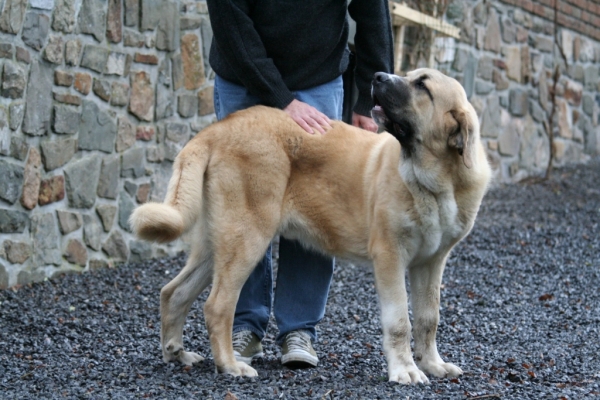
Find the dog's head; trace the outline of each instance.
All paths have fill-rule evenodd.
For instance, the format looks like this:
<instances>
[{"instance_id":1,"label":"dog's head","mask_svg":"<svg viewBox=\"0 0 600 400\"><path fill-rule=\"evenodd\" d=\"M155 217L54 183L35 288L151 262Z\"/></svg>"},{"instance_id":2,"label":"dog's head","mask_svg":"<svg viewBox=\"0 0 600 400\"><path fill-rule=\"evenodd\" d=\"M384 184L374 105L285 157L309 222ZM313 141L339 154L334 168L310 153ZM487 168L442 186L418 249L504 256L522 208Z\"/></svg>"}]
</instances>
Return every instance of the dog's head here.
<instances>
[{"instance_id":1,"label":"dog's head","mask_svg":"<svg viewBox=\"0 0 600 400\"><path fill-rule=\"evenodd\" d=\"M381 72L375 74L372 84L372 95L375 105L372 111L372 116L379 126L397 138L401 144L405 158L416 156L426 149L438 159L446 159L449 155L456 154L461 157L466 167L471 168L473 161L473 143L479 131L479 124L475 111L467 99L465 91L457 81L433 69L420 69L407 73L406 78Z\"/></svg>"}]
</instances>

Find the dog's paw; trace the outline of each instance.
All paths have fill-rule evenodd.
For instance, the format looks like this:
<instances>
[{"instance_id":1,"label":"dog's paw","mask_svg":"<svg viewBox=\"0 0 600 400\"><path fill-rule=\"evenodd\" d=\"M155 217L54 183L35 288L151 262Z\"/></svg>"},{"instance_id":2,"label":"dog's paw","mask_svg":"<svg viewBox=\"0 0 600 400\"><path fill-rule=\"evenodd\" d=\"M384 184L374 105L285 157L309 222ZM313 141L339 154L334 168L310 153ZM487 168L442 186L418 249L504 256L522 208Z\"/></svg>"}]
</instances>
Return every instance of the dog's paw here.
<instances>
[{"instance_id":1,"label":"dog's paw","mask_svg":"<svg viewBox=\"0 0 600 400\"><path fill-rule=\"evenodd\" d=\"M255 377L259 375L256 370L250 366L245 363L240 361L236 361L234 365L226 367L215 366L217 373L223 373L235 376Z\"/></svg>"},{"instance_id":2,"label":"dog's paw","mask_svg":"<svg viewBox=\"0 0 600 400\"><path fill-rule=\"evenodd\" d=\"M204 357L203 357L196 353L190 352L180 351L178 355L177 354L177 359L183 364L187 366L190 366L204 360Z\"/></svg>"},{"instance_id":3,"label":"dog's paw","mask_svg":"<svg viewBox=\"0 0 600 400\"><path fill-rule=\"evenodd\" d=\"M397 382L401 384L416 384L420 383L427 384L430 382L429 381L425 374L414 364L408 366L398 367L393 370L389 370L389 382Z\"/></svg>"},{"instance_id":4,"label":"dog's paw","mask_svg":"<svg viewBox=\"0 0 600 400\"><path fill-rule=\"evenodd\" d=\"M433 376L440 378L450 378L457 377L463 374L462 369L455 365L451 363L446 363L442 361L438 362L423 362L419 363L419 368L426 373Z\"/></svg>"}]
</instances>

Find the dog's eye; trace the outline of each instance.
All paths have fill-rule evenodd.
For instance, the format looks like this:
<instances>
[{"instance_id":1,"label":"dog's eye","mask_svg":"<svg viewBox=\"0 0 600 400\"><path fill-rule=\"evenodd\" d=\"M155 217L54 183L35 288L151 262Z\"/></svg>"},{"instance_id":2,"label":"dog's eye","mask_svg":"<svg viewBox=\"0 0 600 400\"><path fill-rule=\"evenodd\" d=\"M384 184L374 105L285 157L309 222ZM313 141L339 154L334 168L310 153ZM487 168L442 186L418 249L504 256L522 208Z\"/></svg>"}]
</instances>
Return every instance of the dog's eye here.
<instances>
[{"instance_id":1,"label":"dog's eye","mask_svg":"<svg viewBox=\"0 0 600 400\"><path fill-rule=\"evenodd\" d=\"M415 86L420 89L424 89L426 90L427 88L424 82L425 80L423 79L419 79L421 80L416 81Z\"/></svg>"}]
</instances>

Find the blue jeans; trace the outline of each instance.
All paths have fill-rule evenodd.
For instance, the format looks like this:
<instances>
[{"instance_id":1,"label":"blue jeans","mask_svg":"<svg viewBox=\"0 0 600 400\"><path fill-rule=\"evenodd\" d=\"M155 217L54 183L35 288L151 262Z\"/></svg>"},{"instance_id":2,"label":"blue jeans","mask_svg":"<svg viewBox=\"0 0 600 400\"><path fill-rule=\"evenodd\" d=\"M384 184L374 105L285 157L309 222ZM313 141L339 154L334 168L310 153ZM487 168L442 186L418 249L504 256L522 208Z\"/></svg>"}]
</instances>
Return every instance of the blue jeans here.
<instances>
[{"instance_id":1,"label":"blue jeans","mask_svg":"<svg viewBox=\"0 0 600 400\"><path fill-rule=\"evenodd\" d=\"M306 249L296 241L291 241L281 237L279 247L279 265L275 292L274 313L279 332L276 343L281 343L287 333L301 329L307 331L313 340L316 340L316 326L323 318L334 265L334 260L321 254ZM268 325L273 298L273 287L271 245L265 255L253 271L243 287L236 308L233 331L249 330L255 333L262 341ZM341 76L331 82L309 89L294 92L295 98L314 107L332 119L341 120L343 101L343 85ZM217 119L221 120L231 113L260 103L260 99L249 93L244 87L225 80L217 75L214 87L214 102Z\"/></svg>"}]
</instances>

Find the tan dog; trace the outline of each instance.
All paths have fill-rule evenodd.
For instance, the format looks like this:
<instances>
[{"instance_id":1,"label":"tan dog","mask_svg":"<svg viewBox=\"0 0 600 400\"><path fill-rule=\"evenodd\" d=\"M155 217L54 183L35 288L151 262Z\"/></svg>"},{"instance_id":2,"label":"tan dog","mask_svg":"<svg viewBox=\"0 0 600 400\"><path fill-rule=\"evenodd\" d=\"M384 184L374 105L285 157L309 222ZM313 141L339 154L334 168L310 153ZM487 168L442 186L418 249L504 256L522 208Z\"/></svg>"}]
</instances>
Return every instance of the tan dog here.
<instances>
[{"instance_id":1,"label":"tan dog","mask_svg":"<svg viewBox=\"0 0 600 400\"><path fill-rule=\"evenodd\" d=\"M253 368L235 359L232 347L232 326L235 308L242 286L276 234L301 241L304 245L338 257L372 263L381 307L384 346L390 380L405 383L429 382L424 373L440 377L461 375L461 369L441 359L436 346L436 332L439 320L440 284L448 253L471 230L490 177L490 169L480 140L478 119L459 82L434 70L422 69L409 73L406 78L380 73L373 79L374 119L389 133L375 134L336 121L325 135L309 135L282 111L260 106L241 111L207 128L190 141L176 158L165 202L145 204L136 209L130 220L135 233L145 240L169 242L190 231L192 249L185 267L161 292L161 341L165 361L178 360L188 365L203 359L198 354L184 351L182 338L184 322L193 300L212 282L212 289L204 307L207 328L217 371L234 375L257 376ZM414 362L410 345L411 333L405 284L406 271L410 278L414 319Z\"/></svg>"}]
</instances>

